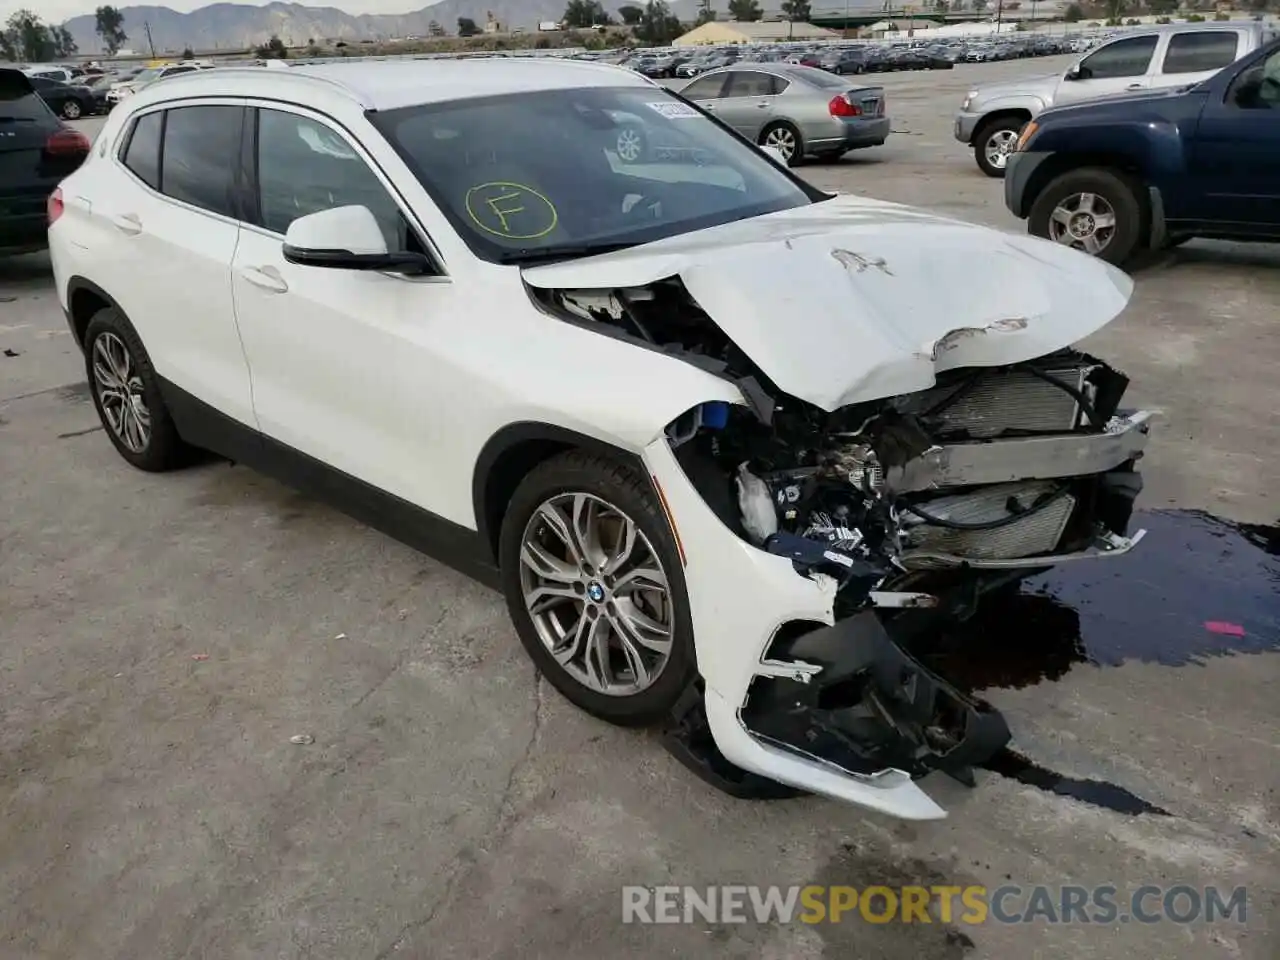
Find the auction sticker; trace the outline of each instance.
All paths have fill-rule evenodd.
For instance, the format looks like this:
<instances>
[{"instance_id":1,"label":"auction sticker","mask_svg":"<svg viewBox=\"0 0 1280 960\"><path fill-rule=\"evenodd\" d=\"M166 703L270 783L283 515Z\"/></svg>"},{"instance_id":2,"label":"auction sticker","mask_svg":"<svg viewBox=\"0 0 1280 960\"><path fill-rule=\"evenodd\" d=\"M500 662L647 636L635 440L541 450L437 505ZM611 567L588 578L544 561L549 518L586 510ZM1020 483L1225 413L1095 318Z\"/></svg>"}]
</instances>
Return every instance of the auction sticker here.
<instances>
[{"instance_id":1,"label":"auction sticker","mask_svg":"<svg viewBox=\"0 0 1280 960\"><path fill-rule=\"evenodd\" d=\"M668 119L694 118L700 116L699 112L689 105L676 101L648 102L646 106Z\"/></svg>"}]
</instances>

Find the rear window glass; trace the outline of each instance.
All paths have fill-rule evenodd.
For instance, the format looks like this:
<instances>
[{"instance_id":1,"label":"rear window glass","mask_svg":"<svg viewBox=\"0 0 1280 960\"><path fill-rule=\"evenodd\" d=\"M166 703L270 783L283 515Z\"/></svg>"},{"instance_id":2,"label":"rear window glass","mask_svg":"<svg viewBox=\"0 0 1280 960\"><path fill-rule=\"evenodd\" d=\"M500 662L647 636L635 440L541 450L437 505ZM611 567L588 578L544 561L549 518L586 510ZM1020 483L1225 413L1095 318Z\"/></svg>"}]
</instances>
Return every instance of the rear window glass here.
<instances>
[{"instance_id":1,"label":"rear window glass","mask_svg":"<svg viewBox=\"0 0 1280 960\"><path fill-rule=\"evenodd\" d=\"M1221 69L1236 60L1238 34L1232 31L1206 31L1175 34L1170 38L1163 65L1163 72L1167 74L1190 73Z\"/></svg>"},{"instance_id":2,"label":"rear window glass","mask_svg":"<svg viewBox=\"0 0 1280 960\"><path fill-rule=\"evenodd\" d=\"M839 76L817 68L801 66L797 66L787 72L812 86L824 89L846 89L851 85L848 81Z\"/></svg>"},{"instance_id":3,"label":"rear window glass","mask_svg":"<svg viewBox=\"0 0 1280 960\"><path fill-rule=\"evenodd\" d=\"M10 70L0 70L0 123L18 120L46 120L53 116L42 100L35 92L32 83L27 77L19 72Z\"/></svg>"}]
</instances>

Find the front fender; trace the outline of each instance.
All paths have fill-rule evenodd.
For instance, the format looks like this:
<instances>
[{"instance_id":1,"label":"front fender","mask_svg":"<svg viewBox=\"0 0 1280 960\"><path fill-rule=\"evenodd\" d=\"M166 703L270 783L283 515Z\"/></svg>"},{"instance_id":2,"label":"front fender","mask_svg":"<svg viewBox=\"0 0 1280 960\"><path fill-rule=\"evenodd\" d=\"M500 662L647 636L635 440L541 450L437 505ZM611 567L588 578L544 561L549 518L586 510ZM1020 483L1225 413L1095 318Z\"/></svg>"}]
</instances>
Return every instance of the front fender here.
<instances>
[{"instance_id":1,"label":"front fender","mask_svg":"<svg viewBox=\"0 0 1280 960\"><path fill-rule=\"evenodd\" d=\"M1186 168L1184 141L1177 125L1164 118L1153 116L1094 120L1081 124L1067 123L1044 124L1026 148L1045 153L1061 153L1080 156L1089 155L1122 158L1131 164L1146 177L1160 179L1182 175Z\"/></svg>"},{"instance_id":2,"label":"front fender","mask_svg":"<svg viewBox=\"0 0 1280 960\"><path fill-rule=\"evenodd\" d=\"M1027 111L1034 117L1050 106L1049 98L1030 94L1017 94L998 96L972 104L969 109L973 112L979 113L985 117L997 113L1011 111Z\"/></svg>"}]
</instances>

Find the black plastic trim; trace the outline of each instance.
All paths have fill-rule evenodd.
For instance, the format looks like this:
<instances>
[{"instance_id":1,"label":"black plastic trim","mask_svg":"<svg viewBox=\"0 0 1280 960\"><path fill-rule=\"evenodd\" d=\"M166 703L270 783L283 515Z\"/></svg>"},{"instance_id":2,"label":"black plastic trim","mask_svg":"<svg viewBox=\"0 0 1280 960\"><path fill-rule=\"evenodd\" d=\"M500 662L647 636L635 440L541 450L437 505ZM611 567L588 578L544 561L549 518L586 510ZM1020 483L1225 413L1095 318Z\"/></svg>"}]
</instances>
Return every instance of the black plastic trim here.
<instances>
[{"instance_id":1,"label":"black plastic trim","mask_svg":"<svg viewBox=\"0 0 1280 960\"><path fill-rule=\"evenodd\" d=\"M124 315L115 299L99 286L93 282L78 275L74 275L68 279L66 294L67 306L64 311L70 327L73 338L79 347L83 350L83 345L71 307L77 292L88 291L105 302L110 307Z\"/></svg>"},{"instance_id":2,"label":"black plastic trim","mask_svg":"<svg viewBox=\"0 0 1280 960\"><path fill-rule=\"evenodd\" d=\"M559 449L582 449L613 458L637 462L635 455L599 439L564 427L536 421L519 421L503 427L489 438L480 451L474 469L472 483L473 504L480 540L491 552L500 532L489 523L491 483L495 480L495 469L506 454L522 444L543 443Z\"/></svg>"},{"instance_id":3,"label":"black plastic trim","mask_svg":"<svg viewBox=\"0 0 1280 960\"><path fill-rule=\"evenodd\" d=\"M334 468L229 417L163 378L159 378L161 393L181 437L189 443L249 467L331 505L342 512L494 589L501 589L495 559L478 532L448 520Z\"/></svg>"}]
</instances>

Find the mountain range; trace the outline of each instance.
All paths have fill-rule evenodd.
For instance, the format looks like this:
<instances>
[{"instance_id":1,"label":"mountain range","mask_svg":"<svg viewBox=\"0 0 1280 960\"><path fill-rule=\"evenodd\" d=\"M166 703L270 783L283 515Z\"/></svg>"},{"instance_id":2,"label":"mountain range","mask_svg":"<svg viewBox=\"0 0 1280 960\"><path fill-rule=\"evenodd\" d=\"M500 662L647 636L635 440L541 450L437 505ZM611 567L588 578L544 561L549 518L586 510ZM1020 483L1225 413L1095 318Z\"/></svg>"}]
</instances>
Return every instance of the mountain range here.
<instances>
[{"instance_id":1,"label":"mountain range","mask_svg":"<svg viewBox=\"0 0 1280 960\"><path fill-rule=\"evenodd\" d=\"M118 8L124 17L123 27L128 37L125 47L141 52L148 49L146 30L148 24L155 51L181 51L185 46L200 52L244 48L260 44L277 35L289 45L304 45L311 39L355 41L428 36L432 21L454 33L458 17L468 17L482 25L490 13L507 28L534 29L539 22L561 19L567 0L444 0L410 13L352 15L333 7L321 7L275 1L262 6L218 2L184 14L163 6L127 6ZM102 52L93 14L73 18L66 23L81 53ZM683 0L672 4L673 13L691 21L696 15L696 0ZM606 0L604 7L612 13L627 0Z\"/></svg>"}]
</instances>

